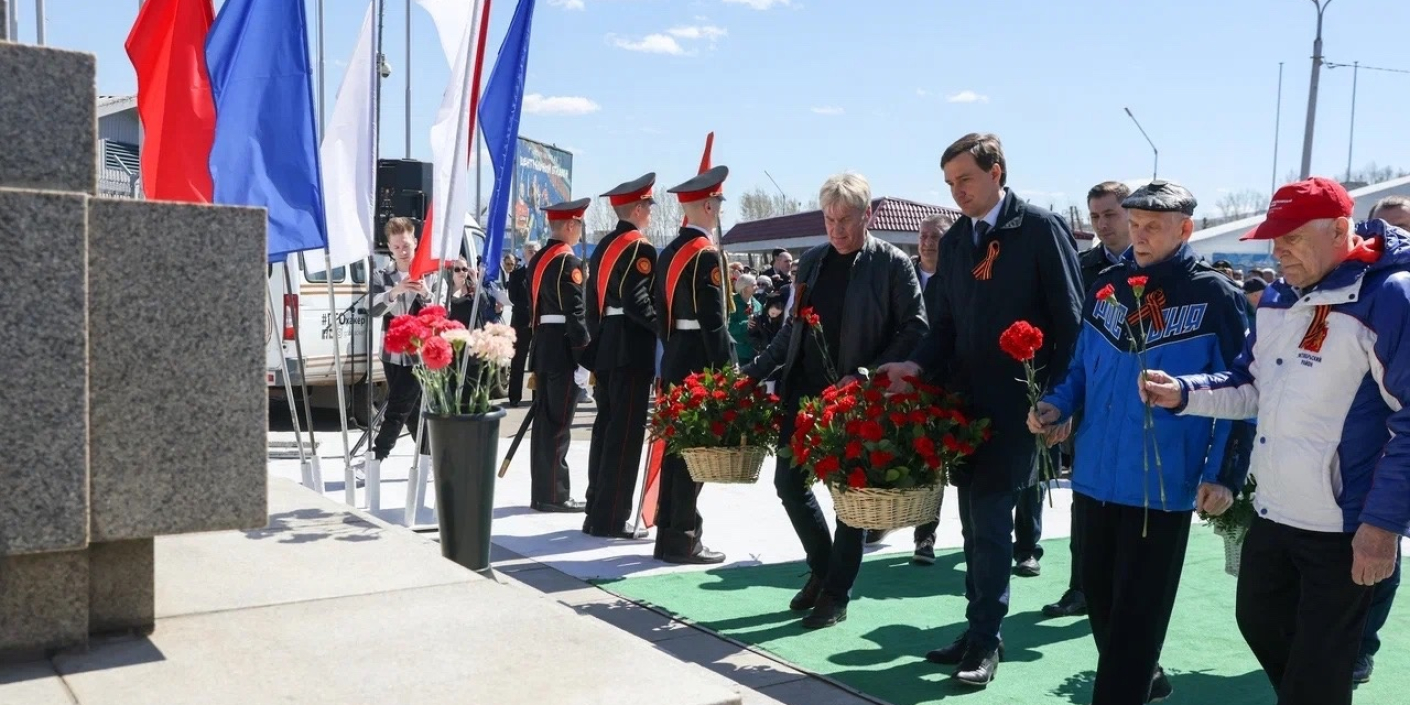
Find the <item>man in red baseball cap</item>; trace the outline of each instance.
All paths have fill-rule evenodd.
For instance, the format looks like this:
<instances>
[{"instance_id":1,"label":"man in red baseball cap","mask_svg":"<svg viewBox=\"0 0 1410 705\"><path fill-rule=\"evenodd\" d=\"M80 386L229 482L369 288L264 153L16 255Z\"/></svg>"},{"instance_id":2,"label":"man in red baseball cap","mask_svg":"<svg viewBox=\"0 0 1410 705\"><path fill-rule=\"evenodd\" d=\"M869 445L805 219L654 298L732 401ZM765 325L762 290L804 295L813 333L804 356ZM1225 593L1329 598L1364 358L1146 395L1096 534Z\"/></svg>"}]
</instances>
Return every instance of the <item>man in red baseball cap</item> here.
<instances>
[{"instance_id":1,"label":"man in red baseball cap","mask_svg":"<svg viewBox=\"0 0 1410 705\"><path fill-rule=\"evenodd\" d=\"M1258 419L1249 472L1257 478L1254 518L1243 541L1236 605L1238 627L1278 694L1279 705L1351 705L1352 677L1372 599L1372 587L1392 575L1401 536L1410 536L1410 331L1410 234L1381 219L1352 224L1353 201L1337 181L1315 178L1283 186L1273 197L1266 220L1244 238L1270 240L1285 277L1265 290L1257 308L1257 325L1231 371L1175 378L1158 371L1148 373L1139 391L1154 404L1183 414L1228 419Z\"/></svg>"}]
</instances>

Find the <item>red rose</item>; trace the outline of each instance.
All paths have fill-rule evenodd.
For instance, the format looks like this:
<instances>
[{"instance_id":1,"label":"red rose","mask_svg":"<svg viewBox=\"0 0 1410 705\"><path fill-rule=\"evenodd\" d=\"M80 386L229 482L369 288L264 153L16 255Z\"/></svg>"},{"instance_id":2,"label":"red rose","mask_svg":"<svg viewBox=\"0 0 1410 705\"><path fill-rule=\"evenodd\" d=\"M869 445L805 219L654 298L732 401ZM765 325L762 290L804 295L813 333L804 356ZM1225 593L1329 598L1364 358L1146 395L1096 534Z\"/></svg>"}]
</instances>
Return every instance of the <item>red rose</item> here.
<instances>
[{"instance_id":1,"label":"red rose","mask_svg":"<svg viewBox=\"0 0 1410 705\"><path fill-rule=\"evenodd\" d=\"M866 473L860 469L854 469L848 474L847 481L850 488L862 488L866 487L867 483Z\"/></svg>"},{"instance_id":2,"label":"red rose","mask_svg":"<svg viewBox=\"0 0 1410 705\"><path fill-rule=\"evenodd\" d=\"M1097 300L1102 301L1107 301L1115 299L1115 290L1112 284L1108 283L1099 290L1096 295Z\"/></svg>"},{"instance_id":3,"label":"red rose","mask_svg":"<svg viewBox=\"0 0 1410 705\"><path fill-rule=\"evenodd\" d=\"M915 409L910 412L908 416L908 420L911 424L916 425L924 424L928 420L926 412L919 409Z\"/></svg>"},{"instance_id":4,"label":"red rose","mask_svg":"<svg viewBox=\"0 0 1410 705\"><path fill-rule=\"evenodd\" d=\"M452 346L445 340L438 337L431 337L423 343L420 352L422 360L428 369L434 371L443 369L451 364L453 356Z\"/></svg>"},{"instance_id":5,"label":"red rose","mask_svg":"<svg viewBox=\"0 0 1410 705\"><path fill-rule=\"evenodd\" d=\"M908 419L907 414L899 411L894 411L889 414L890 421L898 427L905 426Z\"/></svg>"},{"instance_id":6,"label":"red rose","mask_svg":"<svg viewBox=\"0 0 1410 705\"><path fill-rule=\"evenodd\" d=\"M887 468L895 456L891 453L883 450L875 450L870 453L870 460L871 464L874 468L881 469Z\"/></svg>"},{"instance_id":7,"label":"red rose","mask_svg":"<svg viewBox=\"0 0 1410 705\"><path fill-rule=\"evenodd\" d=\"M828 456L819 460L816 466L816 471L820 477L840 469L840 463L836 457L832 456Z\"/></svg>"},{"instance_id":8,"label":"red rose","mask_svg":"<svg viewBox=\"0 0 1410 705\"><path fill-rule=\"evenodd\" d=\"M860 457L864 450L864 448L861 442L853 440L853 441L848 442L845 448L845 457L850 460L856 459Z\"/></svg>"},{"instance_id":9,"label":"red rose","mask_svg":"<svg viewBox=\"0 0 1410 705\"><path fill-rule=\"evenodd\" d=\"M726 426L722 423L717 421L711 423L711 434L718 436L723 436L726 430Z\"/></svg>"},{"instance_id":10,"label":"red rose","mask_svg":"<svg viewBox=\"0 0 1410 705\"><path fill-rule=\"evenodd\" d=\"M1131 287L1135 296L1139 297L1143 296L1144 291L1150 277L1143 275L1136 275L1128 278L1127 282Z\"/></svg>"},{"instance_id":11,"label":"red rose","mask_svg":"<svg viewBox=\"0 0 1410 705\"><path fill-rule=\"evenodd\" d=\"M733 423L738 417L738 412L731 410L727 410L722 413L722 418L725 423Z\"/></svg>"},{"instance_id":12,"label":"red rose","mask_svg":"<svg viewBox=\"0 0 1410 705\"><path fill-rule=\"evenodd\" d=\"M924 458L928 458L935 455L936 451L934 442L928 437L922 436L914 440L913 445L914 449Z\"/></svg>"},{"instance_id":13,"label":"red rose","mask_svg":"<svg viewBox=\"0 0 1410 705\"><path fill-rule=\"evenodd\" d=\"M1027 362L1033 359L1037 351L1043 345L1043 334L1041 330L1025 321L1020 320L1013 324L1001 334L999 342L1000 348L1007 354L1020 362Z\"/></svg>"},{"instance_id":14,"label":"red rose","mask_svg":"<svg viewBox=\"0 0 1410 705\"><path fill-rule=\"evenodd\" d=\"M877 442L882 441L885 435L884 430L880 424L873 420L869 420L862 423L860 429L860 434L866 441L873 442Z\"/></svg>"}]
</instances>

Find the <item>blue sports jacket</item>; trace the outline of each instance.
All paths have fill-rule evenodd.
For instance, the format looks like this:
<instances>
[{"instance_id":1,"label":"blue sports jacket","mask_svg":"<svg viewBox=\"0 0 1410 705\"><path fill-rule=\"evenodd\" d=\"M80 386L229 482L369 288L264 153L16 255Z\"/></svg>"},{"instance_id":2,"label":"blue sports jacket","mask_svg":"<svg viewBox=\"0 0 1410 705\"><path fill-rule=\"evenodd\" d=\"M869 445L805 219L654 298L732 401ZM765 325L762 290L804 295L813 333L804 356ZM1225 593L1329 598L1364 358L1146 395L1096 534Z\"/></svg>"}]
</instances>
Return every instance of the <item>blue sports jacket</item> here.
<instances>
[{"instance_id":1,"label":"blue sports jacket","mask_svg":"<svg viewBox=\"0 0 1410 705\"><path fill-rule=\"evenodd\" d=\"M1152 409L1154 428L1148 441L1144 428L1145 407L1138 395L1139 358L1131 349L1131 333L1140 336L1145 327L1147 368L1175 375L1222 372L1230 368L1244 343L1247 301L1231 280L1204 264L1186 244L1169 259L1143 268L1137 266L1129 249L1123 256L1123 263L1102 271L1088 295L1082 313L1082 327L1072 360L1063 379L1044 399L1061 410L1064 420L1076 412L1083 414L1075 436L1073 489L1096 500L1167 511L1191 511L1200 482L1218 482L1237 492L1246 478L1250 427L1247 423L1177 415L1161 408ZM1149 278L1140 308L1127 279L1138 274ZM1109 283L1116 290L1116 302L1098 301L1095 294ZM1161 477L1166 498L1161 503Z\"/></svg>"}]
</instances>

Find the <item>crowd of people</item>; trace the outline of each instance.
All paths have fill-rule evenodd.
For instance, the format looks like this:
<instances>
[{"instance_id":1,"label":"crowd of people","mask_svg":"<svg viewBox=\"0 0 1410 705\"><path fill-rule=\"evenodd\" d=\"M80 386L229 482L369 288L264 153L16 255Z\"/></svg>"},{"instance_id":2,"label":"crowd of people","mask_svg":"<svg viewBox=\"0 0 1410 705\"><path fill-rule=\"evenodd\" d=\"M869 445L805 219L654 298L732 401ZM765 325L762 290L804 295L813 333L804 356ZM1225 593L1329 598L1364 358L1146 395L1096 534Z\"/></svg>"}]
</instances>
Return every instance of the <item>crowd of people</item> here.
<instances>
[{"instance_id":1,"label":"crowd of people","mask_svg":"<svg viewBox=\"0 0 1410 705\"><path fill-rule=\"evenodd\" d=\"M1042 610L1048 616L1087 615L1099 655L1092 703L1125 705L1163 700L1173 689L1159 662L1176 599L1194 514L1221 515L1254 475L1256 515L1243 548L1234 619L1282 705L1351 703L1353 683L1368 680L1400 574L1399 538L1410 534L1410 201L1389 197L1358 221L1349 194L1335 181L1316 177L1279 188L1262 223L1244 238L1268 241L1280 272L1207 262L1189 246L1197 198L1180 184L1158 179L1133 190L1113 180L1092 186L1087 200L1097 244L1081 253L1067 221L1019 197L1009 185L1009 165L997 136L975 133L956 140L940 157L944 179L963 216L950 225L935 217L920 224L915 258L868 232L871 187L855 173L829 177L818 193L829 241L800 254L777 249L763 273L724 259L715 242L728 168L718 166L667 191L681 202L687 222L659 252L642 233L650 226L656 176L650 173L605 192L620 221L584 263L575 255L589 198L545 207L550 239L506 279L526 363L515 357L515 376L530 368L536 377L531 466L534 510L585 513L583 532L605 538L646 538L629 523L654 385L680 382L693 372L732 365L778 392L785 439L800 401L865 374L886 376L894 393L909 392L911 379L926 379L963 395L975 416L990 419L992 438L950 473L964 542L966 626L924 657L979 688L997 678L1012 578L1040 575L1043 485L1037 473L1044 453L1071 469L1072 570L1065 593ZM828 628L846 619L865 544L883 536L827 519L793 459L780 457L774 471L774 488L807 557L809 575L789 604L806 628ZM726 557L704 545L696 484L677 455L663 460L654 557L667 563L714 564ZM585 502L572 498L566 460L580 368L594 372L596 405ZM1021 364L1000 351L1000 333L1019 320L1046 333L1034 363L1045 394L1035 407L1026 395ZM413 310L422 287L404 278L405 235L390 239L395 266L379 275L374 314ZM380 459L395 438L414 390L394 391L375 450ZM913 563L933 564L936 521L915 528ZM810 307L828 344L808 346L794 312ZM384 356L389 380L405 380L404 361ZM509 403L519 404L522 384L513 380Z\"/></svg>"}]
</instances>

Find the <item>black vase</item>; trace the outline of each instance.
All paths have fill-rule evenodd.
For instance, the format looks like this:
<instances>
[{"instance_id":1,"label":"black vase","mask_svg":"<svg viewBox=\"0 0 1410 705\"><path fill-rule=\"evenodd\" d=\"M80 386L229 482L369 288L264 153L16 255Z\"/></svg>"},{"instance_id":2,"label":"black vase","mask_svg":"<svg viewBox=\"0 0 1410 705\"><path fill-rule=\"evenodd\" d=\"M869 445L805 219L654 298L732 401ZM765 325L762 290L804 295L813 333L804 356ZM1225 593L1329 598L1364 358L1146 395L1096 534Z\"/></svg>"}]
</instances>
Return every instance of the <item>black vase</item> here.
<instances>
[{"instance_id":1,"label":"black vase","mask_svg":"<svg viewBox=\"0 0 1410 705\"><path fill-rule=\"evenodd\" d=\"M494 407L489 413L478 415L426 415L435 482L436 504L442 555L471 570L482 571L489 568L495 479L500 422L507 414L502 408Z\"/></svg>"}]
</instances>

